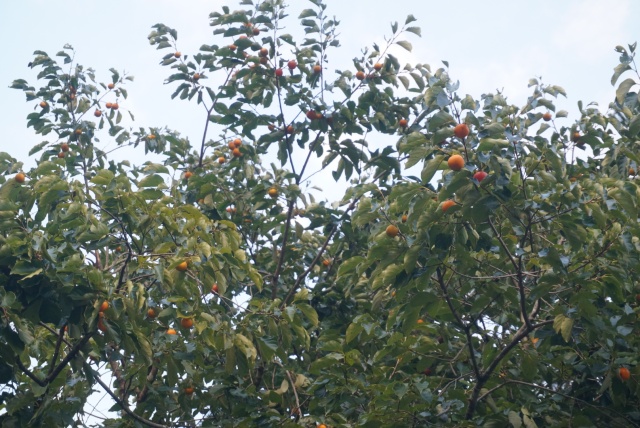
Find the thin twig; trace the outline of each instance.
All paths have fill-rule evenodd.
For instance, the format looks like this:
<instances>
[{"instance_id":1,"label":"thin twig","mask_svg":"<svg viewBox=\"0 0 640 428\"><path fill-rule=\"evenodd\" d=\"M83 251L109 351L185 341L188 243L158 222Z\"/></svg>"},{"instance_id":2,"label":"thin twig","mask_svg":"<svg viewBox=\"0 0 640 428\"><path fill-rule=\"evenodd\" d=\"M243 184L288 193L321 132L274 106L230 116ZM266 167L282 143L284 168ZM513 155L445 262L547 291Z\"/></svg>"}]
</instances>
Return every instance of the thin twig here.
<instances>
[{"instance_id":1,"label":"thin twig","mask_svg":"<svg viewBox=\"0 0 640 428\"><path fill-rule=\"evenodd\" d=\"M126 414L130 416L137 421L148 426L155 428L169 428L169 426L156 423L146 419L137 414L131 410L127 404L116 396L111 390L101 379L99 373L95 372L94 374L94 378L99 385L104 389L106 393L110 395L113 400L121 407Z\"/></svg>"},{"instance_id":2,"label":"thin twig","mask_svg":"<svg viewBox=\"0 0 640 428\"><path fill-rule=\"evenodd\" d=\"M482 400L498 389L509 384L513 384L526 385L524 386L535 388L546 391L550 393L559 395L565 398L579 402L600 412L608 416L605 410L609 411L626 420L631 423L636 427L640 426L640 425L634 423L628 419L625 415L621 414L613 409L606 407L597 406L579 398L536 384L513 379L509 379L502 383L492 388L478 398L478 402ZM618 426L629 427L625 423ZM616 422L612 420L611 422Z\"/></svg>"}]
</instances>

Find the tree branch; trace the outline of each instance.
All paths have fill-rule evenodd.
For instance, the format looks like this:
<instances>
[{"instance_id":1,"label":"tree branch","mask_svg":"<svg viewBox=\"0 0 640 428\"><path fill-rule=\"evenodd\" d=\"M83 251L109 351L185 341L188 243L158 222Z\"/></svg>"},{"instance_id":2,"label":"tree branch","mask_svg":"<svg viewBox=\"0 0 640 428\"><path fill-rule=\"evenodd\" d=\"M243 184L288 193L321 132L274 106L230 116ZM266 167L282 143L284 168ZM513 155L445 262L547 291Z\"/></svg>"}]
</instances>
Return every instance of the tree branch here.
<instances>
[{"instance_id":1,"label":"tree branch","mask_svg":"<svg viewBox=\"0 0 640 428\"><path fill-rule=\"evenodd\" d=\"M207 117L203 134L201 145L199 158L198 167L202 167L205 149L206 136L207 136L211 113L214 109L216 105L219 98L220 93L219 91L216 95L215 99L212 100L212 105L207 111ZM226 86L231 76L235 69L235 68L230 69L224 82L222 85L222 87Z\"/></svg>"},{"instance_id":2,"label":"tree branch","mask_svg":"<svg viewBox=\"0 0 640 428\"><path fill-rule=\"evenodd\" d=\"M49 373L49 375L45 378L44 382L48 384L55 379L68 363L78 354L81 349L89 340L93 335L96 331L86 333L84 337L79 341L76 344L61 361L55 369Z\"/></svg>"},{"instance_id":3,"label":"tree branch","mask_svg":"<svg viewBox=\"0 0 640 428\"><path fill-rule=\"evenodd\" d=\"M288 300L291 298L302 282L320 260L334 234L337 232L339 224L344 220L349 212L354 209L360 197L356 197L350 204L343 213L340 219L334 226L328 235L323 245L314 259L305 271L300 275L283 300L280 306L282 309L286 305Z\"/></svg>"},{"instance_id":4,"label":"tree branch","mask_svg":"<svg viewBox=\"0 0 640 428\"><path fill-rule=\"evenodd\" d=\"M59 332L56 345L52 358L50 365L50 369L48 374L51 374L54 369L56 363L58 358L60 349L63 342L64 336L65 326L62 326Z\"/></svg>"},{"instance_id":5,"label":"tree branch","mask_svg":"<svg viewBox=\"0 0 640 428\"><path fill-rule=\"evenodd\" d=\"M542 390L550 393L559 395L565 398L579 402L600 412L608 416L604 410L605 409L611 412L633 424L634 427L639 427L640 425L634 423L622 414L612 409L594 405L586 401L561 392L553 390L553 389L539 385L518 380L510 379L503 383L492 388L478 398L479 402L495 391L509 384L517 384ZM628 425L617 422L622 428L628 427ZM609 422L615 422L614 420Z\"/></svg>"},{"instance_id":6,"label":"tree branch","mask_svg":"<svg viewBox=\"0 0 640 428\"><path fill-rule=\"evenodd\" d=\"M467 338L467 346L469 349L470 357L475 376L479 380L481 376L481 372L477 362L469 325L465 324L453 305L447 289L447 286L444 281L444 275L439 266L436 271L437 275L437 281L442 291L446 301L453 315L457 322L463 330Z\"/></svg>"},{"instance_id":7,"label":"tree branch","mask_svg":"<svg viewBox=\"0 0 640 428\"><path fill-rule=\"evenodd\" d=\"M485 384L490 378L492 374L500 363L517 344L532 331L547 325L553 324L554 320L546 320L529 327L525 324L518 330L511 340L493 360L479 378L473 390L472 395L469 401L469 406L466 415L466 419L469 420L472 418L475 411L481 390Z\"/></svg>"},{"instance_id":8,"label":"tree branch","mask_svg":"<svg viewBox=\"0 0 640 428\"><path fill-rule=\"evenodd\" d=\"M130 416L137 421L145 425L155 428L169 428L169 426L156 423L146 419L137 414L130 409L127 403L118 398L111 390L108 385L107 385L102 381L98 372L94 372L94 378L96 381L105 391L123 410L126 414Z\"/></svg>"},{"instance_id":9,"label":"tree branch","mask_svg":"<svg viewBox=\"0 0 640 428\"><path fill-rule=\"evenodd\" d=\"M152 365L149 369L149 370L148 374L146 378L147 382L143 388L138 394L136 398L137 402L143 402L146 400L148 393L148 384L153 382L155 379L157 375L158 370L158 366Z\"/></svg>"},{"instance_id":10,"label":"tree branch","mask_svg":"<svg viewBox=\"0 0 640 428\"><path fill-rule=\"evenodd\" d=\"M42 387L46 387L48 383L40 379L32 372L27 368L23 364L19 358L17 355L15 360L18 367L31 379L35 382Z\"/></svg>"}]
</instances>

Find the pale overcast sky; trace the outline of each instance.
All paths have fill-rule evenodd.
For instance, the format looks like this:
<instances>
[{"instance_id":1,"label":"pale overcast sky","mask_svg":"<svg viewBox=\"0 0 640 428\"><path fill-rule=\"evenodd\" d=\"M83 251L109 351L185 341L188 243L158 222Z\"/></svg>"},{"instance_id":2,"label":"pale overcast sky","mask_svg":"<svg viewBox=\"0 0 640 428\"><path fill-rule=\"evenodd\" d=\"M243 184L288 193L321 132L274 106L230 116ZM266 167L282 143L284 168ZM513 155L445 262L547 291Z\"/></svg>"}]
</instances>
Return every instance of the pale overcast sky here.
<instances>
[{"instance_id":1,"label":"pale overcast sky","mask_svg":"<svg viewBox=\"0 0 640 428\"><path fill-rule=\"evenodd\" d=\"M330 70L352 68L351 60L374 41L382 45L384 36L390 34L390 21L403 23L407 14L413 14L422 30L422 38L408 37L414 47L413 54L402 55L402 59L415 63L427 63L436 68L442 66L441 60L448 60L452 77L461 81L460 94L470 93L477 100L482 93L503 89L511 101L520 104L529 93L528 78L541 76L544 82L565 87L569 101L560 101L560 107L575 113L577 100L598 102L605 108L615 92L609 83L613 68L617 63L616 44L626 45L640 39L640 2L631 0L550 0L532 1L498 0L450 0L446 2L426 0L327 0L328 12L339 18L342 48L330 54ZM121 109L132 109L136 118L135 126L166 126L179 131L195 142L201 137L202 112L195 104L169 100L175 86L162 85L170 70L158 66L159 59L166 51L159 52L148 44L147 37L153 24L162 22L178 30L179 49L184 53L194 54L202 43L214 43L208 15L225 4L238 8L236 1L172 0L115 0L108 2L77 0L22 0L0 2L0 38L5 42L0 71L0 120L3 130L1 149L25 162L30 147L43 140L26 127L26 115L33 111L35 103L26 104L23 92L7 88L15 78L25 78L31 85L36 84L34 72L27 67L34 50L44 50L53 56L67 42L76 48L78 62L95 69L100 80L107 81L110 67L126 71L136 79L128 85L129 99L121 104ZM293 18L303 8L313 6L302 0L291 0Z\"/></svg>"}]
</instances>

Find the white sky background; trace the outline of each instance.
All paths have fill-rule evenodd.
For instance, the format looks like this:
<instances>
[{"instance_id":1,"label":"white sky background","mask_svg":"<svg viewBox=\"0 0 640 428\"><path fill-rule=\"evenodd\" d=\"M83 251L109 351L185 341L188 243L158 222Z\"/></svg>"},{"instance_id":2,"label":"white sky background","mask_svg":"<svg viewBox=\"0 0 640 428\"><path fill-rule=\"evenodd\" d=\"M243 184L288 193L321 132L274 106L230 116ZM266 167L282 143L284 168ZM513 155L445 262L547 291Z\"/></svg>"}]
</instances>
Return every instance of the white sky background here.
<instances>
[{"instance_id":1,"label":"white sky background","mask_svg":"<svg viewBox=\"0 0 640 428\"><path fill-rule=\"evenodd\" d=\"M483 0L450 0L446 2L427 0L327 0L329 16L335 15L341 23L339 28L342 47L329 53L330 64L324 76L331 81L335 69L354 69L351 60L374 42L384 46L383 37L391 34L390 23L396 20L402 25L406 16L411 13L419 20L413 24L422 27L422 39L408 33L406 38L414 45L413 53L400 55L401 59L413 63L428 63L435 69L442 66L441 60L449 61L451 78L461 80L460 94L479 99L481 94L503 89L509 101L521 106L530 92L527 84L530 77L542 77L543 83L560 85L568 92L568 100L560 99L555 105L570 112L566 125L577 119L577 101L597 101L603 110L615 96L610 81L613 68L619 61L613 47L640 41L640 2L632 0ZM194 55L201 44L222 44L213 38L208 15L225 4L237 9L237 1L173 0L114 0L107 2L80 0L32 0L0 1L0 39L4 42L0 64L0 149L25 162L26 170L35 163L27 157L29 149L44 139L26 128L26 117L38 102L25 103L24 92L8 88L14 79L23 78L36 87L35 72L27 67L34 50L43 50L53 56L67 43L76 48L76 61L97 71L98 81L109 82L111 67L135 77L135 81L127 84L129 98L119 102L121 111L131 109L137 119L133 126L167 127L181 132L197 147L202 136L203 115L202 106L169 98L176 86L162 84L171 71L157 63L167 50L157 51L147 41L152 24L163 23L178 30L178 47L183 54ZM284 31L293 33L299 10L314 6L303 0L292 0L291 27ZM138 165L147 160L140 146L136 151L121 154ZM339 199L342 194L326 195L329 200ZM100 407L111 407L111 401L105 399ZM103 135L102 144L109 142Z\"/></svg>"}]
</instances>

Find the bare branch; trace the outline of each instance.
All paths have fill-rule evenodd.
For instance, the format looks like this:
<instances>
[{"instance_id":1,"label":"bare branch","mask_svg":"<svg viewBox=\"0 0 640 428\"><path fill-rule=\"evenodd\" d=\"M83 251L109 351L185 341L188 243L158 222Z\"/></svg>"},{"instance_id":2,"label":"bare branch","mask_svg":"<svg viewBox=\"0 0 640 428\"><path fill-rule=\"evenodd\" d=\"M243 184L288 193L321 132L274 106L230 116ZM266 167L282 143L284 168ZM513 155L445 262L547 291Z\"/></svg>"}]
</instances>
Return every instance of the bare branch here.
<instances>
[{"instance_id":1,"label":"bare branch","mask_svg":"<svg viewBox=\"0 0 640 428\"><path fill-rule=\"evenodd\" d=\"M169 426L156 423L146 419L137 414L130 409L126 402L123 401L114 394L109 387L101 379L99 373L95 372L94 374L94 378L96 381L105 391L123 410L126 414L130 416L137 421L145 425L155 428L169 428Z\"/></svg>"},{"instance_id":2,"label":"bare branch","mask_svg":"<svg viewBox=\"0 0 640 428\"><path fill-rule=\"evenodd\" d=\"M355 208L357 202L360 198L356 197L345 210L338 222L334 226L328 235L323 245L314 259L303 273L299 275L296 281L282 301L281 308L285 306L290 298L291 298L302 282L320 260L329 243L333 236L337 231L340 223L345 219L349 212Z\"/></svg>"},{"instance_id":3,"label":"bare branch","mask_svg":"<svg viewBox=\"0 0 640 428\"><path fill-rule=\"evenodd\" d=\"M612 409L594 405L586 401L561 392L552 389L547 387L531 383L513 379L509 379L504 382L492 388L480 396L477 401L481 401L495 391L509 384L517 384L527 386L527 387L539 389L550 393L559 395L565 398L579 402L600 412L605 415L610 416L604 411L606 410L613 413L629 422L635 427L639 427L640 425L634 423L622 414ZM613 420L608 421L618 423L618 426L627 427L630 425L620 423Z\"/></svg>"}]
</instances>

